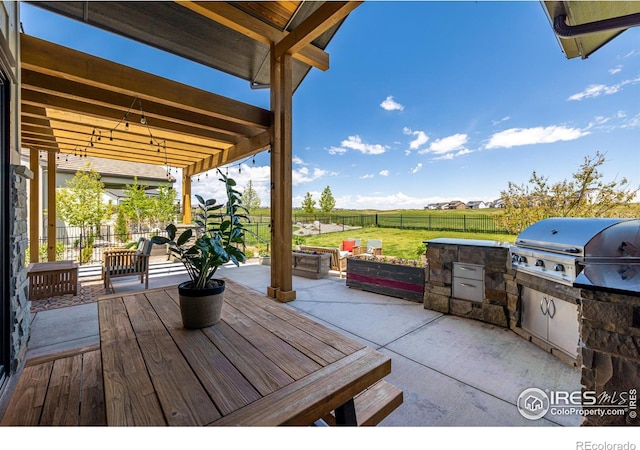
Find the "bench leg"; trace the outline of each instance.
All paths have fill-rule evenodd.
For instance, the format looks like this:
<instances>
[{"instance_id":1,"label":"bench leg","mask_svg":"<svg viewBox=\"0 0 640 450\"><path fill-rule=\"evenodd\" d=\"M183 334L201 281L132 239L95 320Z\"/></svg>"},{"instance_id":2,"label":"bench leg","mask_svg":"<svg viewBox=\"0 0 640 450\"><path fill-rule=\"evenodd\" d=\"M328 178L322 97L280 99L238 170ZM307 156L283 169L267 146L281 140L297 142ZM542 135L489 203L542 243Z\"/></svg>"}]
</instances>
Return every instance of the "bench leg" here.
<instances>
[{"instance_id":1,"label":"bench leg","mask_svg":"<svg viewBox=\"0 0 640 450\"><path fill-rule=\"evenodd\" d=\"M355 404L353 399L350 399L340 407L336 408L335 413L336 421L336 425L341 426L357 426L357 421L356 417Z\"/></svg>"}]
</instances>

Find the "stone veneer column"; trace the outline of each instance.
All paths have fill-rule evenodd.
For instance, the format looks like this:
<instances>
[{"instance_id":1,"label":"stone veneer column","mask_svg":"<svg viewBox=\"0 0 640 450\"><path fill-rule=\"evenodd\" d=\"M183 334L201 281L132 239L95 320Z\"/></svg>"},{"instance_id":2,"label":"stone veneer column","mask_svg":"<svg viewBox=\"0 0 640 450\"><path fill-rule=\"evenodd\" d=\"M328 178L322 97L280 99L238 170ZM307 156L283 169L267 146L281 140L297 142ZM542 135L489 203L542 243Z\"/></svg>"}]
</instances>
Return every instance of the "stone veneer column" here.
<instances>
[{"instance_id":1,"label":"stone veneer column","mask_svg":"<svg viewBox=\"0 0 640 450\"><path fill-rule=\"evenodd\" d=\"M10 329L10 361L9 374L15 373L23 362L26 353L30 330L30 302L28 296L28 287L25 263L25 255L28 244L28 219L27 179L32 177L32 173L26 167L12 165L10 169L11 193L10 197L9 214L14 220L10 223L9 238L9 244L11 252L10 268L11 272L10 283L10 319L9 323Z\"/></svg>"},{"instance_id":2,"label":"stone veneer column","mask_svg":"<svg viewBox=\"0 0 640 450\"><path fill-rule=\"evenodd\" d=\"M640 412L640 317L640 297L606 292L593 291L584 289L581 291L582 303L582 320L581 337L583 342L582 355L582 379L583 391L595 391L598 395L615 396L629 406L629 398L623 400L622 395L630 396L635 392L635 410L631 409L621 416L586 416L582 425L640 425L640 420L637 416Z\"/></svg>"}]
</instances>

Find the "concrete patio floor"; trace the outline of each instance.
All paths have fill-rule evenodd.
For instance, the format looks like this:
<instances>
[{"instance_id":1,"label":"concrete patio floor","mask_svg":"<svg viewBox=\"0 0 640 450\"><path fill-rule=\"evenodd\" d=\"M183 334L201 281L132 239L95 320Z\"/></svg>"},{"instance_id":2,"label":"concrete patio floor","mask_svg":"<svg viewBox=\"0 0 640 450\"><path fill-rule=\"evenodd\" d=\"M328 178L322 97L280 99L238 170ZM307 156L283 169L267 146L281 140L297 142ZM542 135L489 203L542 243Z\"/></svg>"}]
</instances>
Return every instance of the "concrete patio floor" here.
<instances>
[{"instance_id":1,"label":"concrete patio floor","mask_svg":"<svg viewBox=\"0 0 640 450\"><path fill-rule=\"evenodd\" d=\"M422 304L348 288L343 278L333 277L317 280L295 277L293 285L298 298L287 306L392 357L392 372L386 379L404 391L404 403L382 422L380 426L395 427L496 426L519 427L542 426L579 426L581 416L547 416L538 420L529 420L520 415L516 406L518 396L525 389L580 391L580 369L571 367L508 330L481 322L443 314L424 309ZM28 357L40 356L70 348L98 343L97 304L92 303L35 313L28 350ZM270 267L246 263L240 267L228 266L220 268L218 274L263 294L270 283ZM150 288L172 285L187 279L187 274L154 275L150 280ZM143 289L137 279L114 280L114 289L119 293Z\"/></svg>"}]
</instances>

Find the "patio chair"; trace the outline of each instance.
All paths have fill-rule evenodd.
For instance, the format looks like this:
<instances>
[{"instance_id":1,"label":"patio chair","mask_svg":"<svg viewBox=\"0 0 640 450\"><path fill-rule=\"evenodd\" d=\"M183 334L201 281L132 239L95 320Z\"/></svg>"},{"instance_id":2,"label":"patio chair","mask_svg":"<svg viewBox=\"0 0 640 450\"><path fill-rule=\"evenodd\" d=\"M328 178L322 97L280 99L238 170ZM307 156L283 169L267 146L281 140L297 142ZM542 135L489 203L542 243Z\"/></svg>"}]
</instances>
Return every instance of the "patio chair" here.
<instances>
[{"instance_id":1,"label":"patio chair","mask_svg":"<svg viewBox=\"0 0 640 450\"><path fill-rule=\"evenodd\" d=\"M382 255L382 241L380 240L369 239L368 241L367 239L366 251L364 254L367 256L378 256Z\"/></svg>"},{"instance_id":2,"label":"patio chair","mask_svg":"<svg viewBox=\"0 0 640 450\"><path fill-rule=\"evenodd\" d=\"M140 238L137 249L132 249L118 248L105 250L103 257L103 269L102 273L105 290L113 289L112 279L118 277L140 276L140 283L145 283L145 289L148 289L149 265L149 261L152 243L149 239Z\"/></svg>"}]
</instances>

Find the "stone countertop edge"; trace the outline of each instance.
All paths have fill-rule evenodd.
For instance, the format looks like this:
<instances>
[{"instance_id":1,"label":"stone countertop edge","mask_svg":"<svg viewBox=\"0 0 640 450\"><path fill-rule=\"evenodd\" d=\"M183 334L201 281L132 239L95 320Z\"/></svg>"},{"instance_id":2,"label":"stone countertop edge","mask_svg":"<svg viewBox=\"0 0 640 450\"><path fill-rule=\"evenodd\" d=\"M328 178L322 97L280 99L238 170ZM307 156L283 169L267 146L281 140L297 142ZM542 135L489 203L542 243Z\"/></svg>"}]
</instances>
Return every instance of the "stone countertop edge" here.
<instances>
[{"instance_id":1,"label":"stone countertop edge","mask_svg":"<svg viewBox=\"0 0 640 450\"><path fill-rule=\"evenodd\" d=\"M426 240L422 243L429 244L458 245L462 245L484 247L491 247L508 248L512 245L507 242L496 241L492 240L467 239L453 238L438 238L436 239Z\"/></svg>"}]
</instances>

